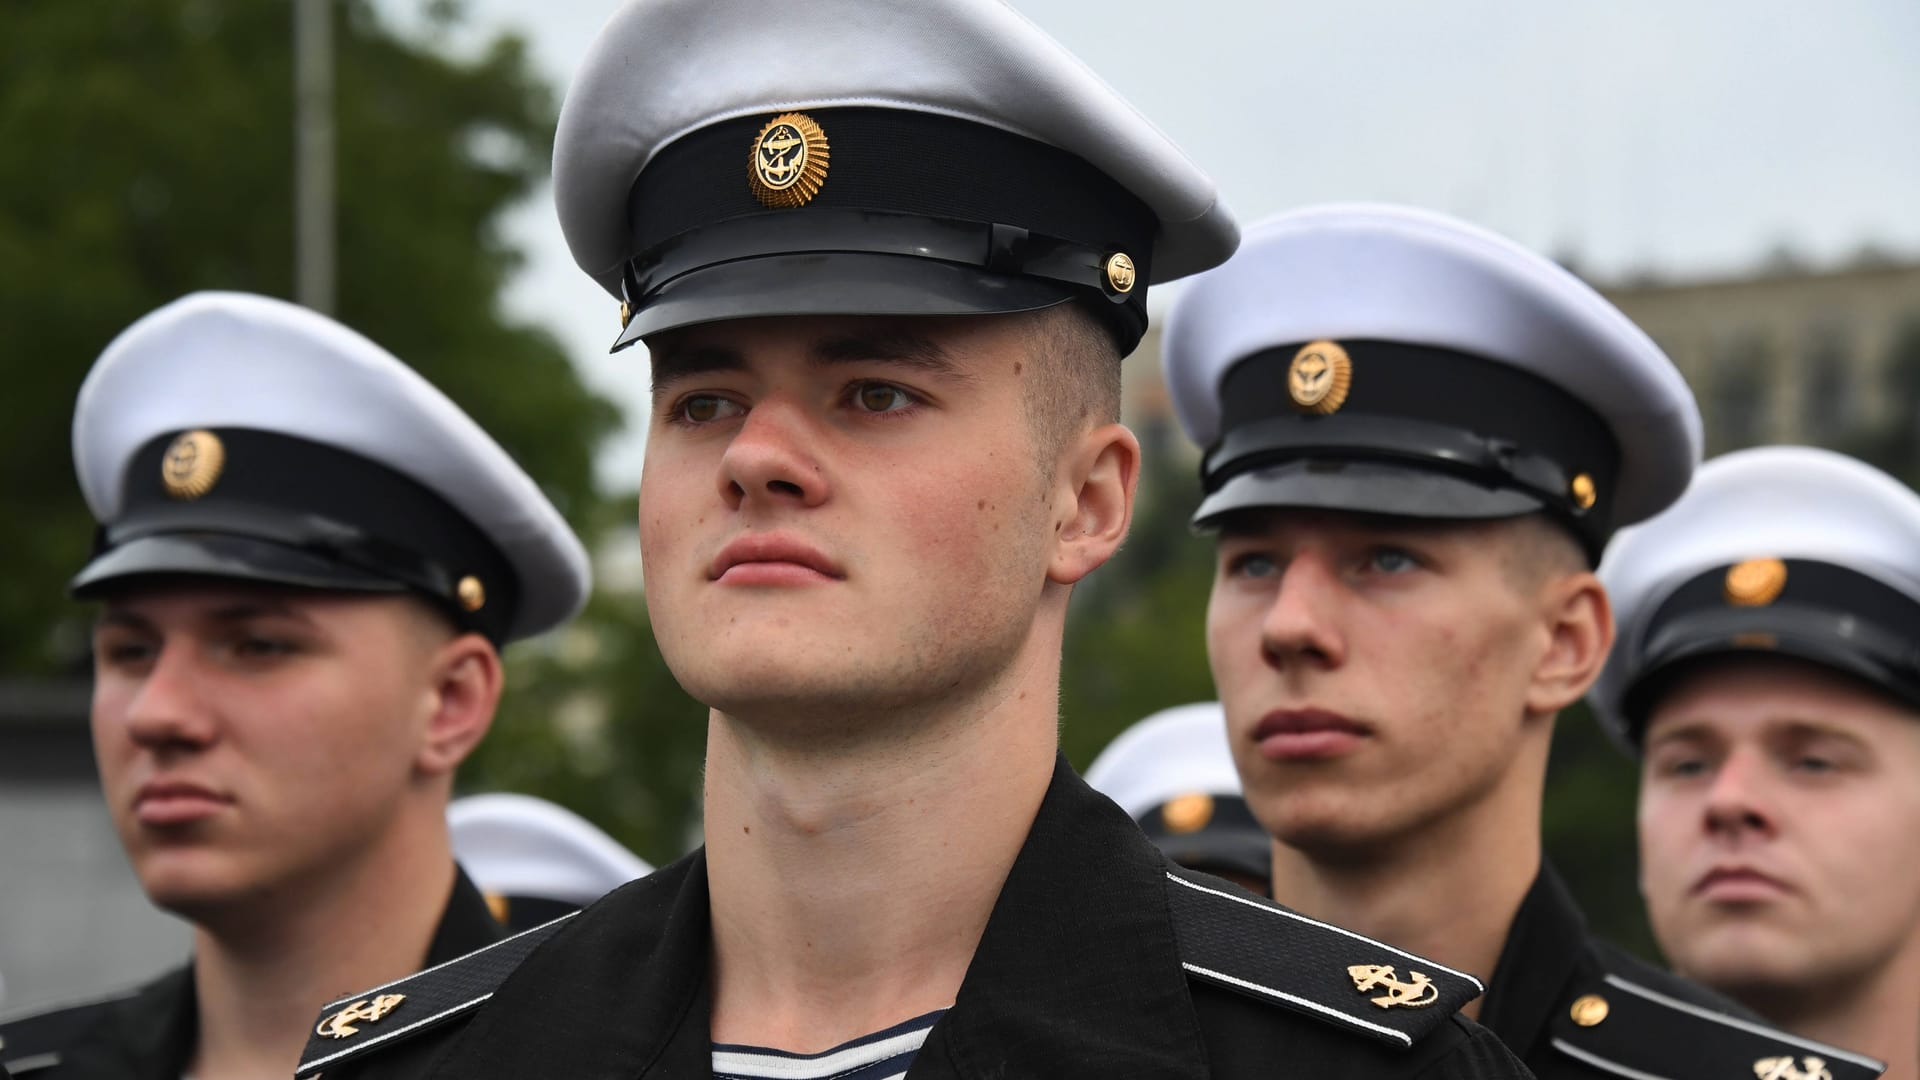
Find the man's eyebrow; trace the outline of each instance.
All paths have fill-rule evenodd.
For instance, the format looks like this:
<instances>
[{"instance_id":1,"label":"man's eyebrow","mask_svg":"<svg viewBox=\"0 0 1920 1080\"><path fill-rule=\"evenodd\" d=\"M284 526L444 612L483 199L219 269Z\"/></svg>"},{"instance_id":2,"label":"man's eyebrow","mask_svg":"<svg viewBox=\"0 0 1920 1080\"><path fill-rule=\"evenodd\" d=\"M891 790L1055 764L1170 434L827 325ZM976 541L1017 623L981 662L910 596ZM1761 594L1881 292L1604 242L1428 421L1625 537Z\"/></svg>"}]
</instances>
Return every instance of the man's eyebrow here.
<instances>
[{"instance_id":1,"label":"man's eyebrow","mask_svg":"<svg viewBox=\"0 0 1920 1080\"><path fill-rule=\"evenodd\" d=\"M861 362L878 362L899 365L954 379L966 380L972 378L952 356L936 342L906 331L895 331L828 338L815 342L808 351L811 365L822 367Z\"/></svg>"},{"instance_id":2,"label":"man's eyebrow","mask_svg":"<svg viewBox=\"0 0 1920 1080\"><path fill-rule=\"evenodd\" d=\"M111 627L140 631L150 630L153 625L149 619L133 611L117 607L109 606L102 609L95 620L95 630Z\"/></svg>"},{"instance_id":3,"label":"man's eyebrow","mask_svg":"<svg viewBox=\"0 0 1920 1080\"><path fill-rule=\"evenodd\" d=\"M1711 721L1704 718L1694 718L1690 717L1664 725L1662 730L1649 736L1645 743L1645 749L1650 751L1659 746L1675 743L1697 743L1714 741L1717 737Z\"/></svg>"},{"instance_id":4,"label":"man's eyebrow","mask_svg":"<svg viewBox=\"0 0 1920 1080\"><path fill-rule=\"evenodd\" d=\"M218 622L241 622L256 618L275 617L289 618L306 623L312 623L313 619L296 605L267 599L226 604L207 613L207 619Z\"/></svg>"},{"instance_id":5,"label":"man's eyebrow","mask_svg":"<svg viewBox=\"0 0 1920 1080\"><path fill-rule=\"evenodd\" d=\"M653 352L650 357L651 375L651 389L657 394L663 386L695 375L746 370L747 366L745 355L734 349L709 345L673 346Z\"/></svg>"}]
</instances>

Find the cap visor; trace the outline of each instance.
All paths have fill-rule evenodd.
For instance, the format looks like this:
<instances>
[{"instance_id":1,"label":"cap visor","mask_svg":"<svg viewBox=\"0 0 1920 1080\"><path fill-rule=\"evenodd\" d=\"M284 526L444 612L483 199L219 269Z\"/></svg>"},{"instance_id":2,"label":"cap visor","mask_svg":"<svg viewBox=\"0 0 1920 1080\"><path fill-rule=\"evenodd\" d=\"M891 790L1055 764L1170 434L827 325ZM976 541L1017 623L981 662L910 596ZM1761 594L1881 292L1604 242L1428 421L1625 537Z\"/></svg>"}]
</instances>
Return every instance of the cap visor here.
<instances>
[{"instance_id":1,"label":"cap visor","mask_svg":"<svg viewBox=\"0 0 1920 1080\"><path fill-rule=\"evenodd\" d=\"M1316 459L1295 461L1235 475L1202 502L1192 519L1195 527L1208 527L1225 515L1246 509L1303 508L1421 518L1474 520L1516 517L1543 509L1539 500L1517 491L1487 487L1443 473L1374 462L1349 462Z\"/></svg>"},{"instance_id":2,"label":"cap visor","mask_svg":"<svg viewBox=\"0 0 1920 1080\"><path fill-rule=\"evenodd\" d=\"M647 335L686 326L744 318L821 315L890 316L949 316L1022 312L1047 308L1069 300L1076 292L1071 285L1036 278L1005 275L929 258L874 253L808 253L758 257L717 264L680 276L657 291L624 329L611 351L621 350Z\"/></svg>"},{"instance_id":3,"label":"cap visor","mask_svg":"<svg viewBox=\"0 0 1920 1080\"><path fill-rule=\"evenodd\" d=\"M94 598L111 588L147 578L170 576L194 576L276 584L317 589L363 592L404 592L408 587L398 582L332 562L314 554L263 540L229 534L181 533L142 537L102 553L81 570L68 587L75 598Z\"/></svg>"},{"instance_id":4,"label":"cap visor","mask_svg":"<svg viewBox=\"0 0 1920 1080\"><path fill-rule=\"evenodd\" d=\"M1737 657L1786 657L1802 661L1857 680L1868 688L1920 709L1920 688L1895 676L1888 666L1863 652L1856 642L1818 632L1774 629L1704 636L1678 644L1653 659L1641 677L1630 686L1622 698L1622 712L1625 718L1627 742L1635 748L1644 740L1646 725L1656 703L1681 681L1705 663Z\"/></svg>"}]
</instances>

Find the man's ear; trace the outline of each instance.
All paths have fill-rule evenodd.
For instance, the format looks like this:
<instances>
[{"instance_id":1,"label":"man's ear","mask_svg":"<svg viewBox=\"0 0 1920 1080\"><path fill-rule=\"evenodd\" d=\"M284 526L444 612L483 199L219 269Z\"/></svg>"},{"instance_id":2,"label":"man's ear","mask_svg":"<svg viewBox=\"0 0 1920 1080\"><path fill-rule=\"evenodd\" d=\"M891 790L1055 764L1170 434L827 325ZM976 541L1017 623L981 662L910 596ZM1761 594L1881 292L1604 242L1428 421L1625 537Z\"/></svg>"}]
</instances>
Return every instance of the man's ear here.
<instances>
[{"instance_id":1,"label":"man's ear","mask_svg":"<svg viewBox=\"0 0 1920 1080\"><path fill-rule=\"evenodd\" d=\"M1541 588L1541 613L1549 639L1528 687L1527 710L1536 715L1552 715L1576 702L1599 676L1614 642L1615 626L1608 595L1595 574L1586 571L1554 577Z\"/></svg>"},{"instance_id":2,"label":"man's ear","mask_svg":"<svg viewBox=\"0 0 1920 1080\"><path fill-rule=\"evenodd\" d=\"M493 645L478 634L466 633L447 642L434 651L430 662L429 706L431 710L414 765L421 773L433 776L452 774L489 730L504 683L501 659Z\"/></svg>"},{"instance_id":3,"label":"man's ear","mask_svg":"<svg viewBox=\"0 0 1920 1080\"><path fill-rule=\"evenodd\" d=\"M1140 447L1134 434L1123 425L1111 422L1087 433L1063 452L1056 473L1056 497L1054 503L1054 545L1048 571L1049 582L1072 586L1110 558L1118 550L1130 526L1140 464Z\"/></svg>"}]
</instances>

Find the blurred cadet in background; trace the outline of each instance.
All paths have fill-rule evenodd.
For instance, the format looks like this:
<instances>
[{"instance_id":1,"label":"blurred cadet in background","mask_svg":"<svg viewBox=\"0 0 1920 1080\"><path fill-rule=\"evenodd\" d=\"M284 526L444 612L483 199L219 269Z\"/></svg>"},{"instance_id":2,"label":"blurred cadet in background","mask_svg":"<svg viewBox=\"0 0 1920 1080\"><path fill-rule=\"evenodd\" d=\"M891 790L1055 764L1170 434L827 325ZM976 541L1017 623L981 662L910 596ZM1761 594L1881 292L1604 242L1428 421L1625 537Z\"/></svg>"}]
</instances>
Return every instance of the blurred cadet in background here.
<instances>
[{"instance_id":1,"label":"blurred cadet in background","mask_svg":"<svg viewBox=\"0 0 1920 1080\"><path fill-rule=\"evenodd\" d=\"M574 813L544 799L513 793L492 793L455 799L448 808L447 815L454 858L482 893L495 918L512 931L527 929L580 909L616 887L652 872L650 866L600 829Z\"/></svg>"},{"instance_id":2,"label":"blurred cadet in background","mask_svg":"<svg viewBox=\"0 0 1920 1080\"><path fill-rule=\"evenodd\" d=\"M1217 701L1171 707L1147 717L1116 736L1087 769L1086 783L1115 801L1165 854L1180 864L1225 878L1265 896L1270 890L1271 840L1246 805L1226 737L1223 713Z\"/></svg>"},{"instance_id":3,"label":"blurred cadet in background","mask_svg":"<svg viewBox=\"0 0 1920 1080\"><path fill-rule=\"evenodd\" d=\"M192 962L133 993L7 1023L3 1056L15 1076L229 1080L290 1074L313 1026L315 1010L345 986L374 985L493 942L503 932L450 853L445 812L455 769L488 729L502 685L500 646L563 622L584 602L589 575L584 550L531 478L451 401L384 350L338 323L281 301L234 293L198 293L146 315L109 344L82 387L73 421L73 451L83 493L99 524L94 555L70 585L75 597L98 603L92 729L108 809L142 886L156 905L194 924ZM374 993L323 1022L321 1035L342 1035L407 1003Z\"/></svg>"},{"instance_id":4,"label":"blurred cadet in background","mask_svg":"<svg viewBox=\"0 0 1920 1080\"><path fill-rule=\"evenodd\" d=\"M1599 717L1643 761L1639 819L1643 887L1656 937L1676 970L1726 993L1789 1030L1888 1060L1890 1077L1920 1077L1920 701L1920 498L1893 478L1847 456L1805 447L1768 447L1727 454L1706 464L1676 507L1617 538L1600 571L1620 613L1621 639L1591 698Z\"/></svg>"},{"instance_id":5,"label":"blurred cadet in background","mask_svg":"<svg viewBox=\"0 0 1920 1080\"><path fill-rule=\"evenodd\" d=\"M1173 399L1186 432L1205 449L1199 527L1217 533L1216 578L1208 613L1208 649L1232 750L1253 812L1274 836L1273 893L1278 900L1468 971L1492 974L1477 1015L1542 1078L1751 1076L1755 1062L1824 1051L1712 1011L1737 1007L1592 938L1574 901L1541 856L1541 810L1553 720L1599 676L1614 634L1607 595L1591 569L1615 528L1655 514L1679 497L1699 456L1700 422L1692 396L1666 356L1622 314L1568 272L1502 238L1441 215L1387 205L1304 208L1252 228L1235 259L1193 281L1171 311L1164 356ZM1872 1068L1832 1059L1835 1077L1873 1075Z\"/></svg>"},{"instance_id":6,"label":"blurred cadet in background","mask_svg":"<svg viewBox=\"0 0 1920 1080\"><path fill-rule=\"evenodd\" d=\"M1347 965L1408 963L1400 952L1300 917L1167 859L1112 802L1089 789L1059 755L1059 680L1064 628L1072 588L1115 554L1131 522L1140 446L1119 420L1120 362L1146 332L1148 287L1222 262L1239 235L1208 178L1085 66L1000 0L646 0L625 4L603 28L567 94L555 143L555 200L575 261L624 306L620 346L645 341L655 394L638 510L648 613L662 657L686 692L707 706L702 849L570 916L390 988L428 1002L434 1027L370 1027L344 1048L314 1040L299 1073L347 1077L901 1077L1271 1076L1283 1054L1303 1076L1515 1076L1522 1070L1492 1036L1456 1016L1476 985L1435 968L1417 1008L1386 1012L1346 981Z\"/></svg>"}]
</instances>

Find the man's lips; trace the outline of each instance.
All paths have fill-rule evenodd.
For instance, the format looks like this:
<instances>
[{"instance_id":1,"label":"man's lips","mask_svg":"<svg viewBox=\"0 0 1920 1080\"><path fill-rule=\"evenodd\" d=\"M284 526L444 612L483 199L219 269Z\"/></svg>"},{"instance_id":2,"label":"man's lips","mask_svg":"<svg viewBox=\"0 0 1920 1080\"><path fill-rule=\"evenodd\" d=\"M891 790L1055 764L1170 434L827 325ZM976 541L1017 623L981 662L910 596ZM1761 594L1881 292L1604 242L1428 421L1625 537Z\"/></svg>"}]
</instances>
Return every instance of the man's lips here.
<instances>
[{"instance_id":1,"label":"man's lips","mask_svg":"<svg viewBox=\"0 0 1920 1080\"><path fill-rule=\"evenodd\" d=\"M180 780L155 780L143 785L136 793L133 806L135 817L142 824L153 826L179 825L212 816L233 803L234 799L195 782Z\"/></svg>"},{"instance_id":2,"label":"man's lips","mask_svg":"<svg viewBox=\"0 0 1920 1080\"><path fill-rule=\"evenodd\" d=\"M741 536L728 543L710 564L708 571L709 580L731 585L799 585L844 579L844 572L821 552L796 538L775 533Z\"/></svg>"},{"instance_id":3,"label":"man's lips","mask_svg":"<svg viewBox=\"0 0 1920 1080\"><path fill-rule=\"evenodd\" d=\"M1697 897L1723 903L1760 902L1776 899L1791 890L1784 881L1753 868L1742 865L1724 865L1715 867L1697 880L1691 891Z\"/></svg>"},{"instance_id":4,"label":"man's lips","mask_svg":"<svg viewBox=\"0 0 1920 1080\"><path fill-rule=\"evenodd\" d=\"M1302 709L1298 710L1276 710L1262 717L1252 733L1262 755L1270 760L1310 760L1338 757L1354 749L1372 733L1366 725L1327 710Z\"/></svg>"}]
</instances>

